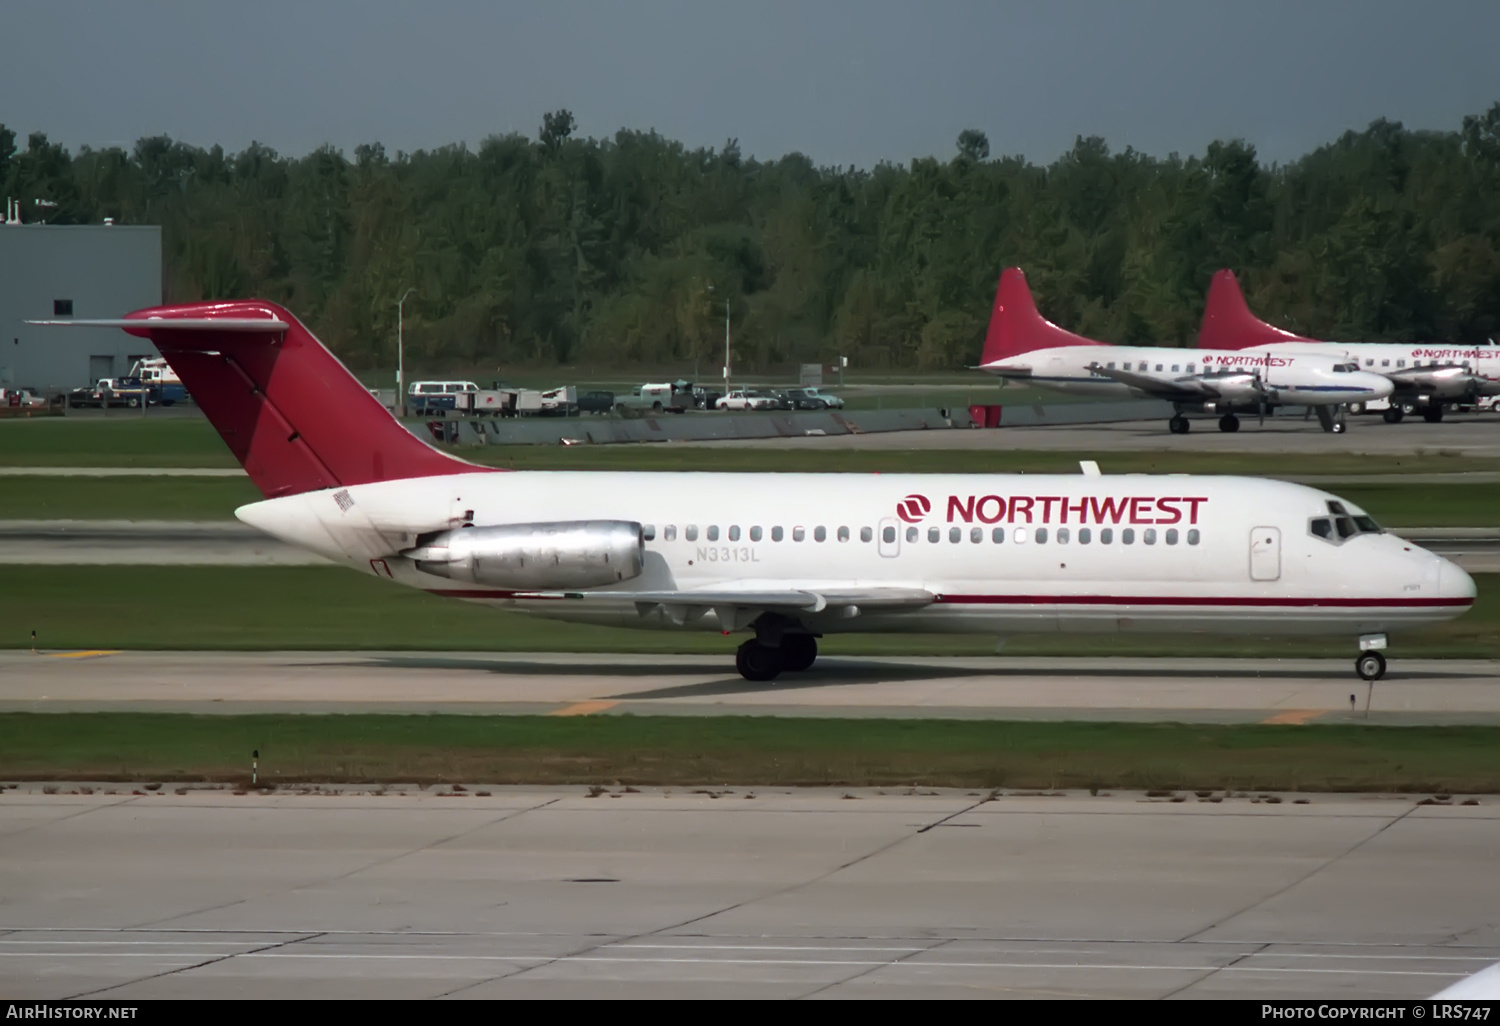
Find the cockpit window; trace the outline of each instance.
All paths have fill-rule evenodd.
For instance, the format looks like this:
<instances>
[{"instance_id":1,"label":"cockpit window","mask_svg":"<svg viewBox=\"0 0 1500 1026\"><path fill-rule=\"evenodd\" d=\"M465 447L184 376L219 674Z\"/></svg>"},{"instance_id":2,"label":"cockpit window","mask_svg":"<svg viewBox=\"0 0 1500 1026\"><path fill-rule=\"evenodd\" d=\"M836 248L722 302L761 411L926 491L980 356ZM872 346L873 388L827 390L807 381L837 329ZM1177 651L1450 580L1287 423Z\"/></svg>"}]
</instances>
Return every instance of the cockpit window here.
<instances>
[{"instance_id":1,"label":"cockpit window","mask_svg":"<svg viewBox=\"0 0 1500 1026\"><path fill-rule=\"evenodd\" d=\"M1331 539L1332 533L1332 525L1330 519L1326 518L1315 518L1310 523L1310 529L1312 534L1317 537L1327 540Z\"/></svg>"},{"instance_id":2,"label":"cockpit window","mask_svg":"<svg viewBox=\"0 0 1500 1026\"><path fill-rule=\"evenodd\" d=\"M1357 364L1350 363L1336 364L1333 368L1335 373L1350 373L1357 370Z\"/></svg>"},{"instance_id":3,"label":"cockpit window","mask_svg":"<svg viewBox=\"0 0 1500 1026\"><path fill-rule=\"evenodd\" d=\"M1352 517L1361 533L1372 533L1376 534L1383 533L1383 529L1370 517L1366 515L1357 515Z\"/></svg>"},{"instance_id":4,"label":"cockpit window","mask_svg":"<svg viewBox=\"0 0 1500 1026\"><path fill-rule=\"evenodd\" d=\"M1352 517L1343 516L1335 518L1335 523L1340 539L1346 539L1352 537L1358 532Z\"/></svg>"},{"instance_id":5,"label":"cockpit window","mask_svg":"<svg viewBox=\"0 0 1500 1026\"><path fill-rule=\"evenodd\" d=\"M1340 502L1331 500L1326 502L1327 509L1330 513L1338 515L1348 515L1345 506Z\"/></svg>"}]
</instances>

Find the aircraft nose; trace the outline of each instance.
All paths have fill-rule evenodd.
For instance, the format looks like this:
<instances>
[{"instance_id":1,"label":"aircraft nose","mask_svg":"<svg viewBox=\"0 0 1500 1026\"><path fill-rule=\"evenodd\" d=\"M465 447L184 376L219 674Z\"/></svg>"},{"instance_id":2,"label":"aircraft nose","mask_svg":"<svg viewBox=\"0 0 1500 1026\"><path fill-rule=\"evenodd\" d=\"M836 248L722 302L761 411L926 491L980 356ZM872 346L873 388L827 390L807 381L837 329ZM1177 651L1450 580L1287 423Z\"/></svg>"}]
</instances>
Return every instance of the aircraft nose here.
<instances>
[{"instance_id":1,"label":"aircraft nose","mask_svg":"<svg viewBox=\"0 0 1500 1026\"><path fill-rule=\"evenodd\" d=\"M1447 599L1466 599L1472 601L1477 595L1477 587L1472 577L1454 562L1442 557L1437 557L1439 562L1439 579L1438 590L1441 597Z\"/></svg>"},{"instance_id":2,"label":"aircraft nose","mask_svg":"<svg viewBox=\"0 0 1500 1026\"><path fill-rule=\"evenodd\" d=\"M1379 375L1371 374L1364 374L1365 386L1372 390L1373 394L1372 398L1382 399L1390 397L1394 390L1394 384L1389 379Z\"/></svg>"}]
</instances>

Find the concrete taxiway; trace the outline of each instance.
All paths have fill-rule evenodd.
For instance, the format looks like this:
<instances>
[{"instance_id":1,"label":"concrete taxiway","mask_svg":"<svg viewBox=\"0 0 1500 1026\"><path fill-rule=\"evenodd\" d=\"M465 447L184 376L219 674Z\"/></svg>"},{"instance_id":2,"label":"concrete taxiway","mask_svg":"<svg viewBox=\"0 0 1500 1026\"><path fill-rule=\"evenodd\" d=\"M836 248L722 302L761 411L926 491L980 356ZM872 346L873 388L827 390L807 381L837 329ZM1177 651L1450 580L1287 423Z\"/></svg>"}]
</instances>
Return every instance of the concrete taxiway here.
<instances>
[{"instance_id":1,"label":"concrete taxiway","mask_svg":"<svg viewBox=\"0 0 1500 1026\"><path fill-rule=\"evenodd\" d=\"M1500 724L1500 660L1391 660L1389 676L1372 687L1354 677L1351 660L1273 659L822 657L813 669L766 683L747 682L735 673L728 647L723 657L604 654L348 652L0 652L0 711L140 711L200 713L339 712L588 715L750 715L1268 723L1359 722L1394 724Z\"/></svg>"},{"instance_id":2,"label":"concrete taxiway","mask_svg":"<svg viewBox=\"0 0 1500 1026\"><path fill-rule=\"evenodd\" d=\"M1416 798L1289 796L1274 805L1257 796L1030 795L965 792L609 790L591 797L581 788L405 793L233 794L226 790L124 794L45 794L39 784L0 794L0 992L13 999L576 997L776 997L1423 998L1500 959L1493 867L1500 842L1500 804L1419 804Z\"/></svg>"}]
</instances>

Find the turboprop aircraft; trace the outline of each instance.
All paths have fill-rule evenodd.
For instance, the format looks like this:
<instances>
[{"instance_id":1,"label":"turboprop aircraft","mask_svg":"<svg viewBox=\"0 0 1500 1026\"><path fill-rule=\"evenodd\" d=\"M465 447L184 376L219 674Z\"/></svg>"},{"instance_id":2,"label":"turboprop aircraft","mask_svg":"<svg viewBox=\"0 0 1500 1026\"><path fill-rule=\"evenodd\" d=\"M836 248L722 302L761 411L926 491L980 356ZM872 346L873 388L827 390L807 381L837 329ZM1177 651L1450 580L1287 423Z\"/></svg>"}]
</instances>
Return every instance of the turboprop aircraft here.
<instances>
[{"instance_id":1,"label":"turboprop aircraft","mask_svg":"<svg viewBox=\"0 0 1500 1026\"><path fill-rule=\"evenodd\" d=\"M1255 317L1249 309L1234 273L1226 268L1213 275L1198 340L1199 349L1226 350L1270 358L1313 352L1340 359L1388 379L1393 384L1393 402L1383 415L1388 423L1399 423L1404 417L1403 403L1409 403L1420 409L1426 422L1441 422L1446 403L1500 394L1500 347L1394 343L1341 343L1313 340L1279 329Z\"/></svg>"},{"instance_id":2,"label":"turboprop aircraft","mask_svg":"<svg viewBox=\"0 0 1500 1026\"><path fill-rule=\"evenodd\" d=\"M1148 397L1173 402L1176 413L1168 422L1172 433L1187 433L1191 426L1185 412L1218 413L1220 431L1238 431L1238 412L1264 412L1288 404L1314 408L1324 429L1337 433L1346 430L1345 407L1352 402L1367 402L1390 395L1394 386L1380 375L1360 372L1349 359L1313 352L1242 353L1231 350L1212 351L1161 347L1115 346L1084 338L1046 320L1039 314L1021 269L1008 267L1002 274L979 368L1006 379L1030 382L1050 389L1078 394Z\"/></svg>"},{"instance_id":3,"label":"turboprop aircraft","mask_svg":"<svg viewBox=\"0 0 1500 1026\"><path fill-rule=\"evenodd\" d=\"M274 303L252 300L155 307L118 320L39 322L121 328L155 343L265 498L235 510L239 520L366 574L446 596L560 620L628 627L751 633L737 650L736 669L757 682L813 665L820 636L857 632L1023 633L1336 635L1358 644L1357 673L1370 680L1384 674L1387 633L1455 618L1474 603L1475 583L1459 566L1384 531L1355 505L1313 487L1249 477L1102 475L1089 463L1080 475L622 473L501 471L471 464L433 448L405 429L292 314Z\"/></svg>"}]
</instances>

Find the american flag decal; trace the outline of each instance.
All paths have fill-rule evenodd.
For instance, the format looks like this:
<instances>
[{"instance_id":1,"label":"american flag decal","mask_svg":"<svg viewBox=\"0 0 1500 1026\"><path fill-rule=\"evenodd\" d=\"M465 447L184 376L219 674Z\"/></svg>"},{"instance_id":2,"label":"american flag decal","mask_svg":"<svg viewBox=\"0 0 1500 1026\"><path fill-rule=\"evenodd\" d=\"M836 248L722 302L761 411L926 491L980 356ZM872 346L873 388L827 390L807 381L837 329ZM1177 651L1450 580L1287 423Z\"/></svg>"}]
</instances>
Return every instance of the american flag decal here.
<instances>
[{"instance_id":1,"label":"american flag decal","mask_svg":"<svg viewBox=\"0 0 1500 1026\"><path fill-rule=\"evenodd\" d=\"M342 489L333 494L334 500L343 512L347 512L354 505L354 501L347 489Z\"/></svg>"}]
</instances>

